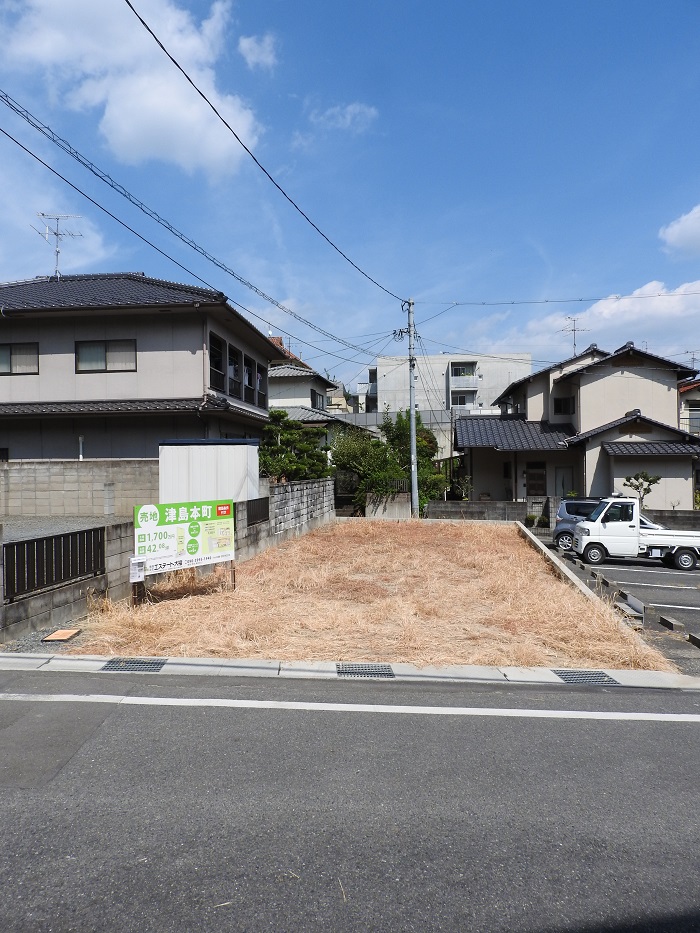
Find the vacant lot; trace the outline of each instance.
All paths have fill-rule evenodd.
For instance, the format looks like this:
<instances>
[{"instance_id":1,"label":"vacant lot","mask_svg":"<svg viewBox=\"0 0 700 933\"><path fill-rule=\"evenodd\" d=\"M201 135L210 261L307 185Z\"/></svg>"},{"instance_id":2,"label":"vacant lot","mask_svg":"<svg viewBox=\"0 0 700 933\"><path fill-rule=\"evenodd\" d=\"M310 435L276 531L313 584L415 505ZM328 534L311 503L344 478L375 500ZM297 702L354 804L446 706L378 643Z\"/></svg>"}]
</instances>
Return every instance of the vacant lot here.
<instances>
[{"instance_id":1,"label":"vacant lot","mask_svg":"<svg viewBox=\"0 0 700 933\"><path fill-rule=\"evenodd\" d=\"M307 660L407 662L422 665L470 664L673 669L669 662L623 625L611 607L595 605L553 575L545 560L523 541L512 526L414 522L392 523L360 521L333 524L271 550L237 567L237 590L227 590L217 577L193 594L193 580L180 576L152 593L159 602L132 609L111 605L93 613L74 653Z\"/></svg>"}]
</instances>

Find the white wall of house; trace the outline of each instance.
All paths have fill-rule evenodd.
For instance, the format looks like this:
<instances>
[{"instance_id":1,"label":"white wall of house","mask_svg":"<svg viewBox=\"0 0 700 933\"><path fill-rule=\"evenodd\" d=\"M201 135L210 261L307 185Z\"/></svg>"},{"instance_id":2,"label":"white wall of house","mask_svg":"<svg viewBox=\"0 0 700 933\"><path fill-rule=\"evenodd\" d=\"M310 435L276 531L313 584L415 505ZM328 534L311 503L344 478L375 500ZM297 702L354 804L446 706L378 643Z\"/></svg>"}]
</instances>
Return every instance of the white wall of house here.
<instances>
[{"instance_id":1,"label":"white wall of house","mask_svg":"<svg viewBox=\"0 0 700 933\"><path fill-rule=\"evenodd\" d=\"M0 402L82 401L101 399L123 400L130 399L194 397L203 393L203 328L200 320L172 315L114 315L107 317L96 312L92 317L68 317L62 314L56 317L19 321L9 318L0 331L0 341L4 343L36 342L39 346L39 373L35 375L7 375L0 377ZM135 372L76 372L75 345L76 341L136 340L137 367Z\"/></svg>"},{"instance_id":2,"label":"white wall of house","mask_svg":"<svg viewBox=\"0 0 700 933\"><path fill-rule=\"evenodd\" d=\"M658 475L662 477L659 483L653 486L650 492L645 498L645 508L691 510L693 506L693 484L692 467L688 459L656 458L650 463L649 459L623 457L611 459L611 488L615 491L631 497L636 494L624 484L626 476L632 476L639 472L645 471L651 475Z\"/></svg>"},{"instance_id":3,"label":"white wall of house","mask_svg":"<svg viewBox=\"0 0 700 933\"><path fill-rule=\"evenodd\" d=\"M499 412L491 406L493 401L510 383L530 374L531 369L531 354L510 354L506 356L483 356L476 354L443 354L417 357L415 386L417 407L421 411L445 411L453 407L472 410L476 413ZM377 381L377 408L380 413L387 405L391 412L406 410L409 404L409 364L406 356L379 356L376 361ZM461 363L473 370L473 374L453 375L452 366L458 367ZM452 404L453 393L465 398L466 405Z\"/></svg>"},{"instance_id":4,"label":"white wall of house","mask_svg":"<svg viewBox=\"0 0 700 933\"><path fill-rule=\"evenodd\" d=\"M271 407L292 407L296 406L317 407L312 405L312 389L325 399L326 395L326 383L310 372L309 378L305 379L298 377L280 377L272 375L269 379L269 398Z\"/></svg>"},{"instance_id":5,"label":"white wall of house","mask_svg":"<svg viewBox=\"0 0 700 933\"><path fill-rule=\"evenodd\" d=\"M646 363L636 367L620 366L610 367L603 365L580 377L578 430L583 433L624 416L628 412L638 408L646 417L674 427L678 424L677 374L672 370Z\"/></svg>"}]
</instances>

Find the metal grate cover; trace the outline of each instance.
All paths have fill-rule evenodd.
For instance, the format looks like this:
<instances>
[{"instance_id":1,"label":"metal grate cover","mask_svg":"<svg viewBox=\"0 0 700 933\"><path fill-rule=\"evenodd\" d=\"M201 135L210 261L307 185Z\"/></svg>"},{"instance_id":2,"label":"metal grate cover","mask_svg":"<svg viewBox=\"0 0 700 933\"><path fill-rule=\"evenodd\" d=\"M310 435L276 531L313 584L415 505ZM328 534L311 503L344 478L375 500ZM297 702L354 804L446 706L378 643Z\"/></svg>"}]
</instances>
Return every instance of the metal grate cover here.
<instances>
[{"instance_id":1,"label":"metal grate cover","mask_svg":"<svg viewBox=\"0 0 700 933\"><path fill-rule=\"evenodd\" d=\"M620 686L619 682L612 678L603 671L587 670L578 670L567 669L563 670L553 670L553 672L565 682L570 683L613 685Z\"/></svg>"},{"instance_id":2,"label":"metal grate cover","mask_svg":"<svg viewBox=\"0 0 700 933\"><path fill-rule=\"evenodd\" d=\"M340 677L358 677L381 678L394 678L395 675L391 666L386 664L356 663L336 663L337 675Z\"/></svg>"},{"instance_id":3,"label":"metal grate cover","mask_svg":"<svg viewBox=\"0 0 700 933\"><path fill-rule=\"evenodd\" d=\"M129 672L155 672L160 671L168 659L118 658L112 658L100 670L104 672L114 672L118 671Z\"/></svg>"}]
</instances>

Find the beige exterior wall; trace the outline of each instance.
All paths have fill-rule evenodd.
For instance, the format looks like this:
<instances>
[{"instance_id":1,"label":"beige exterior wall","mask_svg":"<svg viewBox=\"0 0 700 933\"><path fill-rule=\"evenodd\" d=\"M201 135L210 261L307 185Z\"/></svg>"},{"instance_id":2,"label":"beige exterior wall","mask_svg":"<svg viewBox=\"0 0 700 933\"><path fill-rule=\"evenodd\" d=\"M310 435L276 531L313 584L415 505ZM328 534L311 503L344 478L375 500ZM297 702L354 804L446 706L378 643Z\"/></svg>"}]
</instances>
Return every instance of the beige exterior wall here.
<instances>
[{"instance_id":1,"label":"beige exterior wall","mask_svg":"<svg viewBox=\"0 0 700 933\"><path fill-rule=\"evenodd\" d=\"M652 475L659 475L663 478L658 484L654 485L644 502L644 508L693 510L693 487L692 468L688 459L656 458L652 463L648 459L624 458L613 458L611 465L612 489L625 495L635 495L631 489L623 485L626 476L630 476L645 470Z\"/></svg>"},{"instance_id":2,"label":"beige exterior wall","mask_svg":"<svg viewBox=\"0 0 700 933\"><path fill-rule=\"evenodd\" d=\"M283 408L297 406L311 407L311 390L313 389L325 398L327 389L324 382L310 374L308 379L280 377L269 378L269 398L270 406Z\"/></svg>"},{"instance_id":3,"label":"beige exterior wall","mask_svg":"<svg viewBox=\"0 0 700 933\"><path fill-rule=\"evenodd\" d=\"M639 409L644 416L673 427L678 426L678 398L676 374L672 371L646 365L637 367L608 368L604 366L580 377L578 430L583 433L622 417L631 410Z\"/></svg>"},{"instance_id":4,"label":"beige exterior wall","mask_svg":"<svg viewBox=\"0 0 700 933\"><path fill-rule=\"evenodd\" d=\"M39 375L11 375L0 377L0 402L82 401L102 399L120 400L131 399L195 397L203 393L203 337L201 320L171 315L120 315L101 316L97 311L93 317L68 317L61 315L55 319L41 318L22 321L10 320L3 328L3 342L37 342L39 346ZM137 370L133 372L76 373L75 358L76 340L136 339Z\"/></svg>"}]
</instances>

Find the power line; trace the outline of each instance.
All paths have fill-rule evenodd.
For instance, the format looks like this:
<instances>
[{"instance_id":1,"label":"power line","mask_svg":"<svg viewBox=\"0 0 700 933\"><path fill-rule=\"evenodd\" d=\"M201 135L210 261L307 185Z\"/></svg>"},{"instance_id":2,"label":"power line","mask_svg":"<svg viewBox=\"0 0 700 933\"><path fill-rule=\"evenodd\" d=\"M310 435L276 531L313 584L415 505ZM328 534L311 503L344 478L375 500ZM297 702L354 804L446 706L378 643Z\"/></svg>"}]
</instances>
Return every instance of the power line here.
<instances>
[{"instance_id":1,"label":"power line","mask_svg":"<svg viewBox=\"0 0 700 933\"><path fill-rule=\"evenodd\" d=\"M362 348L334 335L304 318L278 301L244 278L223 262L214 256L131 193L79 152L70 144L0 89L0 101L21 117L30 125L85 168L169 232L212 263L262 298L297 320L333 341L360 352L366 352ZM6 134L15 142L14 138Z\"/></svg>"},{"instance_id":2,"label":"power line","mask_svg":"<svg viewBox=\"0 0 700 933\"><path fill-rule=\"evenodd\" d=\"M347 256L310 218L295 202L260 162L214 105L167 49L151 28L136 10L130 0L124 1L167 57L233 136L258 167L275 187L292 206L332 248L356 270L369 281L391 297L401 302L403 300L373 278Z\"/></svg>"},{"instance_id":3,"label":"power line","mask_svg":"<svg viewBox=\"0 0 700 933\"><path fill-rule=\"evenodd\" d=\"M205 286L214 291L219 291L213 285L156 245L83 191L55 169L21 143L0 126L0 132L72 189L120 225L129 232ZM324 354L336 357L344 362L353 363L357 360L347 358L328 350L324 350L278 327L277 329L305 345ZM239 302L235 304L252 316L264 322L269 328L270 324L268 319L247 308ZM353 349L373 359L375 355L366 349L349 345Z\"/></svg>"},{"instance_id":4,"label":"power line","mask_svg":"<svg viewBox=\"0 0 700 933\"><path fill-rule=\"evenodd\" d=\"M445 308L434 315L419 322L421 324L431 321L457 307L489 307L550 305L576 303L593 303L609 301L629 301L641 299L658 299L675 298L700 295L700 291L687 291L679 294L661 293L638 295L625 295L619 294L610 296L551 299L526 299L495 301L457 301L449 302ZM434 304L434 302L424 302L421 304Z\"/></svg>"}]
</instances>

